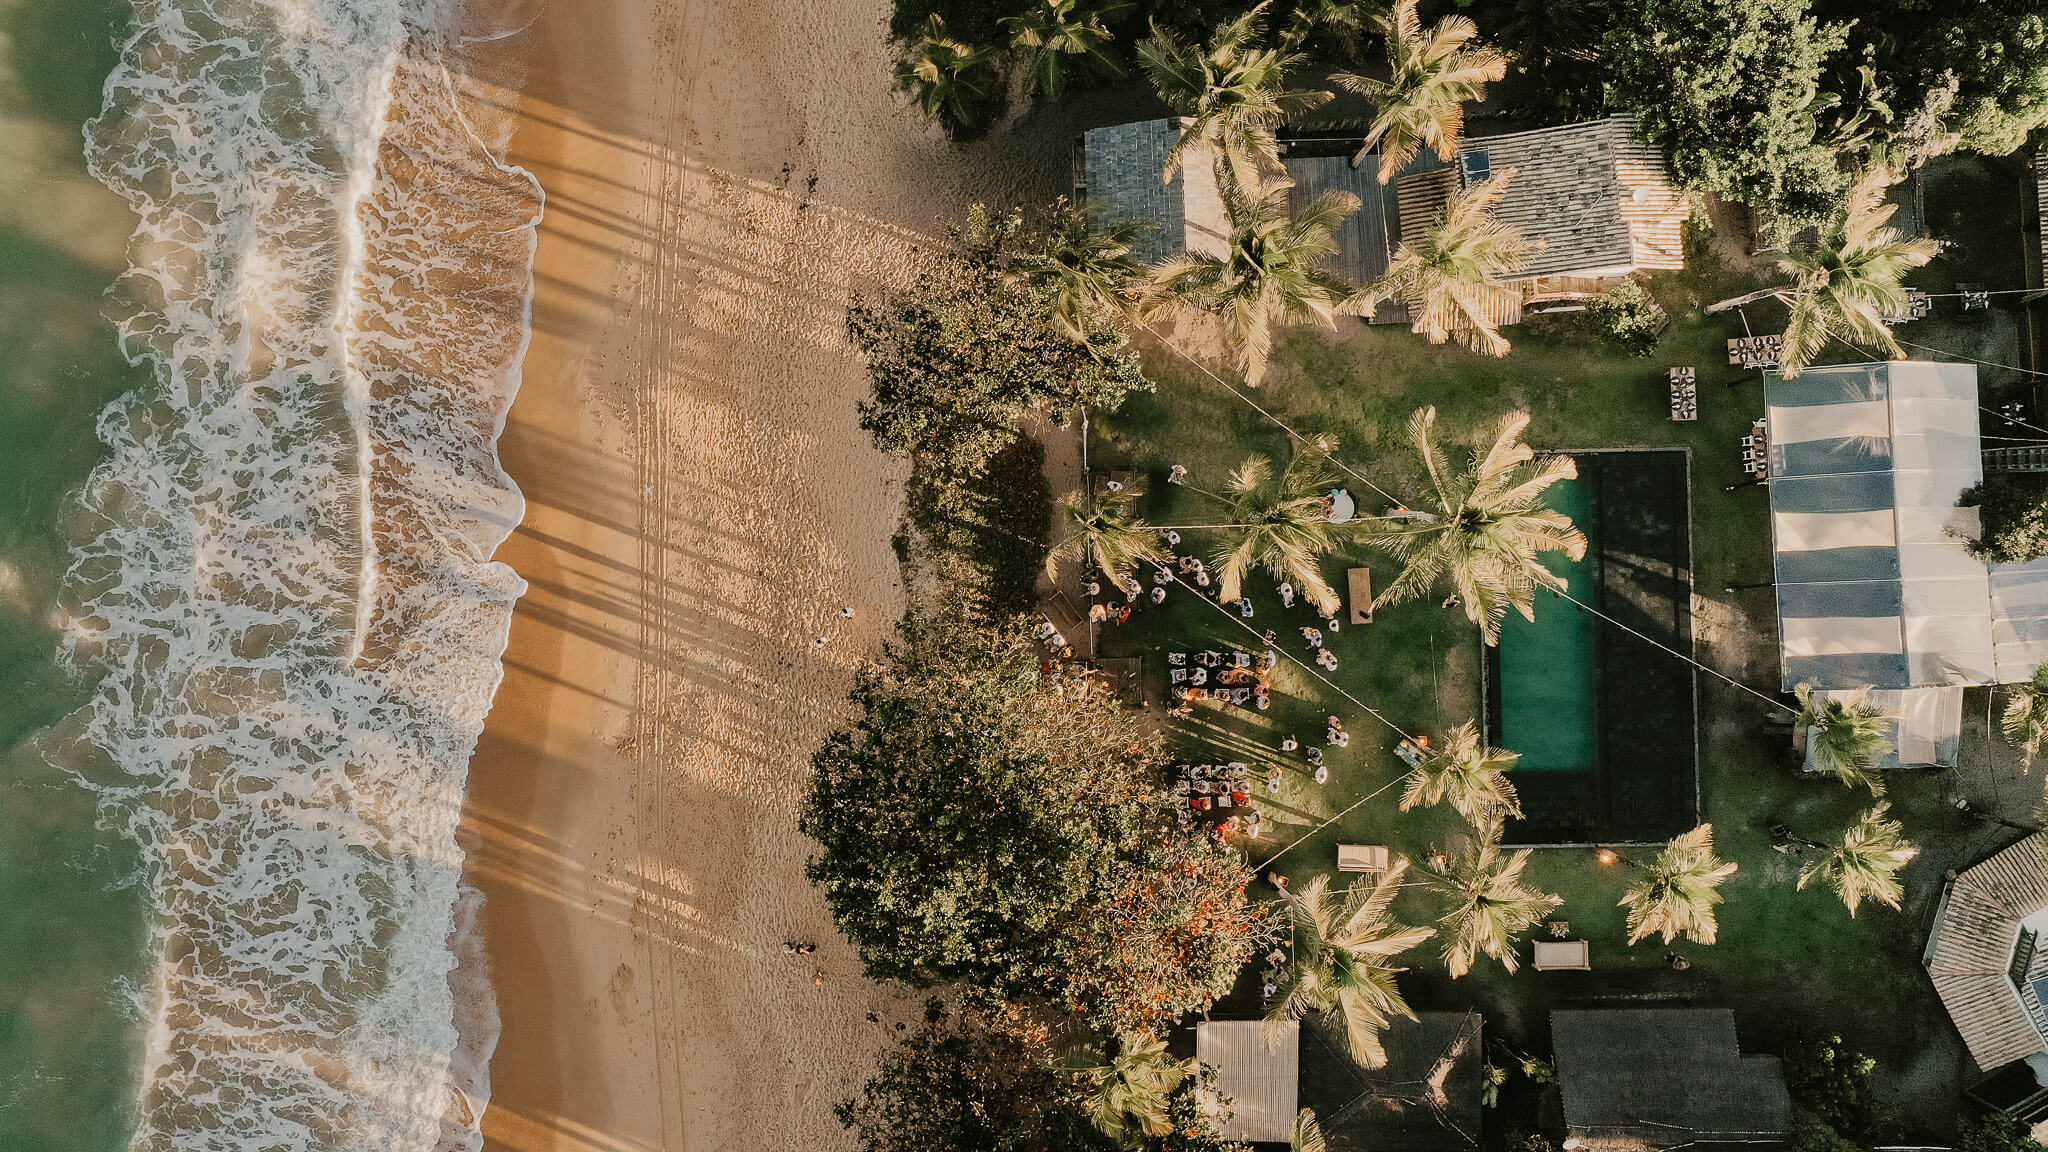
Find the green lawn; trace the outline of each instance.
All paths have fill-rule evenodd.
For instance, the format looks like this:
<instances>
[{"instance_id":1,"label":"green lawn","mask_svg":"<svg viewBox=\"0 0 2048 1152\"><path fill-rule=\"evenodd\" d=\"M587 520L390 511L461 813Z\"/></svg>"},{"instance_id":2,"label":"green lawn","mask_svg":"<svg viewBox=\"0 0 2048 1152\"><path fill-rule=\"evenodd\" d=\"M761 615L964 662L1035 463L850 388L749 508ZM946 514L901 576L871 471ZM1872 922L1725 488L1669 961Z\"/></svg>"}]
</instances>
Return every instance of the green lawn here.
<instances>
[{"instance_id":1,"label":"green lawn","mask_svg":"<svg viewBox=\"0 0 2048 1152\"><path fill-rule=\"evenodd\" d=\"M1776 820L1815 840L1830 839L1868 799L1829 782L1801 778L1789 767L1784 737L1765 733L1763 701L1703 675L1699 688L1703 809L1724 855L1741 866L1727 887L1717 945L1678 944L1694 967L1672 972L1657 941L1628 947L1618 897L1631 876L1626 863L1603 868L1586 849L1538 849L1528 875L1566 900L1555 916L1592 944L1594 973L1507 973L1490 960L1454 984L1426 944L1403 983L1417 1007L1479 1007L1491 1033L1545 1051L1550 1006L1630 1002L1734 1007L1747 1047L1770 1051L1807 1030L1838 1031L1879 1057L1897 1092L1940 1126L1957 1087L1959 1048L1917 961L1942 870L1971 863L2015 834L1965 822L1946 801L1943 774L1904 775L1892 785L1895 809L1927 850L1908 871L1908 911L1869 907L1853 921L1828 890L1793 890L1798 860L1771 850L1767 829ZM1726 365L1725 338L1742 333L1739 317L1702 317L1697 306L1749 285L1715 272L1661 277L1654 290L1676 318L1649 360L1569 337L1510 331L1515 351L1499 360L1428 344L1402 329L1349 323L1338 333L1296 329L1282 344L1258 403L1303 432L1335 434L1340 457L1397 498L1418 500L1421 486L1402 429L1414 407L1435 404L1446 443L1469 441L1506 411L1525 407L1533 417L1527 440L1538 449L1689 447L1697 651L1708 664L1770 695L1776 688L1775 630L1769 589L1724 591L1724 587L1770 579L1766 490L1723 488L1741 480L1738 439L1762 412L1761 383ZM1275 755L1282 735L1320 743L1323 715L1338 712L1354 736L1348 749L1330 751L1331 780L1315 786L1296 757L1251 854L1254 863L1287 848L1273 867L1298 884L1332 866L1335 842L1383 843L1416 860L1447 844L1463 827L1449 811L1399 812L1394 728L1433 734L1478 715L1480 635L1458 611L1438 607L1439 596L1381 611L1376 622L1334 636L1338 687L1385 715L1387 727L1295 664L1282 664L1268 713L1205 705L1167 730L1184 759L1257 761ZM1164 348L1147 350L1158 390L1094 420L1089 453L1097 469L1130 469L1149 478L1145 515L1157 524L1213 522L1214 504L1164 481L1171 464L1185 464L1191 484L1213 489L1250 452L1289 457L1286 433ZM1163 692L1164 651L1258 644L1234 616L1181 591L1167 601L1103 632L1104 655L1146 655L1154 700ZM1277 628L1283 650L1307 658L1297 629L1314 618L1305 608L1283 614L1268 579L1252 580L1253 629ZM1663 370L1675 364L1699 369L1700 420L1688 425L1669 421ZM1346 566L1369 565L1380 588L1396 571L1385 557L1357 548L1328 558L1324 572L1341 591ZM1433 922L1433 894L1409 889L1396 907L1417 923ZM1364 513L1380 511L1387 500L1346 478ZM1291 849L1292 840L1347 807L1343 819ZM1538 611L1577 611L1549 600ZM1242 994L1227 1008L1255 1008Z\"/></svg>"}]
</instances>

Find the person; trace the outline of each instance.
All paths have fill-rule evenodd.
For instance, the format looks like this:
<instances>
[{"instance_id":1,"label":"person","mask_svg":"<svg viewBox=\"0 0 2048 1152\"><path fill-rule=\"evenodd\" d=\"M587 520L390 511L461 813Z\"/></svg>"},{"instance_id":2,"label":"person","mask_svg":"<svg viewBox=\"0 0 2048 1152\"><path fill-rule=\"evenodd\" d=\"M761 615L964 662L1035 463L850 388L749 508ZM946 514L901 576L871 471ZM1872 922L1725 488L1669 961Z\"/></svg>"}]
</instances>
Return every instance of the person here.
<instances>
[{"instance_id":1,"label":"person","mask_svg":"<svg viewBox=\"0 0 2048 1152\"><path fill-rule=\"evenodd\" d=\"M1312 765L1321 766L1324 762L1323 754L1320 748L1316 747L1312 747L1307 750L1306 756L1308 760Z\"/></svg>"},{"instance_id":2,"label":"person","mask_svg":"<svg viewBox=\"0 0 2048 1152\"><path fill-rule=\"evenodd\" d=\"M1127 622L1132 613L1132 609L1128 604L1117 611L1116 621L1119 625Z\"/></svg>"},{"instance_id":3,"label":"person","mask_svg":"<svg viewBox=\"0 0 2048 1152\"><path fill-rule=\"evenodd\" d=\"M1167 594L1167 588L1163 585L1155 587L1151 594L1151 599L1152 603L1157 604L1163 603Z\"/></svg>"},{"instance_id":4,"label":"person","mask_svg":"<svg viewBox=\"0 0 2048 1152\"><path fill-rule=\"evenodd\" d=\"M1455 592L1444 599L1440 606L1444 608L1454 608L1461 605L1461 599Z\"/></svg>"},{"instance_id":5,"label":"person","mask_svg":"<svg viewBox=\"0 0 2048 1152\"><path fill-rule=\"evenodd\" d=\"M1348 732L1340 730L1335 733L1333 738L1328 742L1339 748L1348 747L1349 737Z\"/></svg>"},{"instance_id":6,"label":"person","mask_svg":"<svg viewBox=\"0 0 2048 1152\"><path fill-rule=\"evenodd\" d=\"M1124 486L1120 481L1111 479L1105 481L1105 487L1112 492L1118 492L1122 490Z\"/></svg>"},{"instance_id":7,"label":"person","mask_svg":"<svg viewBox=\"0 0 2048 1152\"><path fill-rule=\"evenodd\" d=\"M855 610L852 606L847 606L842 608L840 615L845 619L852 619L855 615Z\"/></svg>"},{"instance_id":8,"label":"person","mask_svg":"<svg viewBox=\"0 0 2048 1152\"><path fill-rule=\"evenodd\" d=\"M1043 640L1051 638L1057 633L1057 628L1048 620L1042 620L1035 633L1036 638Z\"/></svg>"},{"instance_id":9,"label":"person","mask_svg":"<svg viewBox=\"0 0 2048 1152\"><path fill-rule=\"evenodd\" d=\"M1322 633L1312 626L1303 626L1300 632L1308 646L1312 649L1320 648L1322 643Z\"/></svg>"},{"instance_id":10,"label":"person","mask_svg":"<svg viewBox=\"0 0 2048 1152\"><path fill-rule=\"evenodd\" d=\"M814 638L814 649L822 649L828 642L827 638L822 636Z\"/></svg>"},{"instance_id":11,"label":"person","mask_svg":"<svg viewBox=\"0 0 2048 1152\"><path fill-rule=\"evenodd\" d=\"M1332 634L1337 633L1340 629L1340 623L1333 615L1324 617L1323 624L1326 630Z\"/></svg>"},{"instance_id":12,"label":"person","mask_svg":"<svg viewBox=\"0 0 2048 1152\"><path fill-rule=\"evenodd\" d=\"M1261 639L1263 643L1270 647L1277 642L1277 634L1275 629L1267 629L1262 635Z\"/></svg>"},{"instance_id":13,"label":"person","mask_svg":"<svg viewBox=\"0 0 2048 1152\"><path fill-rule=\"evenodd\" d=\"M1297 739L1293 734L1289 734L1282 741L1280 745L1281 750L1290 752L1299 749L1299 744ZM1275 772L1279 771L1276 766Z\"/></svg>"},{"instance_id":14,"label":"person","mask_svg":"<svg viewBox=\"0 0 2048 1152\"><path fill-rule=\"evenodd\" d=\"M1101 586L1099 581L1091 578L1085 586L1085 592L1090 598L1101 595Z\"/></svg>"},{"instance_id":15,"label":"person","mask_svg":"<svg viewBox=\"0 0 2048 1152\"><path fill-rule=\"evenodd\" d=\"M1318 654L1317 662L1329 671L1335 671L1338 666L1338 660L1332 651L1323 648Z\"/></svg>"},{"instance_id":16,"label":"person","mask_svg":"<svg viewBox=\"0 0 2048 1152\"><path fill-rule=\"evenodd\" d=\"M1179 568L1182 573L1192 573L1199 562L1194 556L1182 556L1179 560Z\"/></svg>"},{"instance_id":17,"label":"person","mask_svg":"<svg viewBox=\"0 0 2048 1152\"><path fill-rule=\"evenodd\" d=\"M1062 649L1068 647L1068 642L1066 638L1055 630L1053 634L1050 638L1050 647L1057 649Z\"/></svg>"},{"instance_id":18,"label":"person","mask_svg":"<svg viewBox=\"0 0 2048 1152\"><path fill-rule=\"evenodd\" d=\"M1267 778L1270 790L1277 791L1283 779L1283 773L1281 768L1278 764L1274 764L1269 767Z\"/></svg>"},{"instance_id":19,"label":"person","mask_svg":"<svg viewBox=\"0 0 2048 1152\"><path fill-rule=\"evenodd\" d=\"M1254 703L1259 710L1265 710L1269 708L1270 704L1270 697L1265 691L1261 690L1254 693Z\"/></svg>"},{"instance_id":20,"label":"person","mask_svg":"<svg viewBox=\"0 0 2048 1152\"><path fill-rule=\"evenodd\" d=\"M1164 565L1156 566L1153 576L1154 584L1162 586L1170 583L1175 579L1172 571Z\"/></svg>"},{"instance_id":21,"label":"person","mask_svg":"<svg viewBox=\"0 0 2048 1152\"><path fill-rule=\"evenodd\" d=\"M1295 591L1290 582L1283 582L1278 586L1278 591L1283 607L1289 608L1293 606Z\"/></svg>"},{"instance_id":22,"label":"person","mask_svg":"<svg viewBox=\"0 0 2048 1152\"><path fill-rule=\"evenodd\" d=\"M1315 768L1313 774L1313 778L1314 782L1320 785L1326 783L1328 776L1328 769L1326 765L1318 763Z\"/></svg>"},{"instance_id":23,"label":"person","mask_svg":"<svg viewBox=\"0 0 2048 1152\"><path fill-rule=\"evenodd\" d=\"M1198 586L1207 588L1211 582L1206 567L1197 560L1194 576Z\"/></svg>"},{"instance_id":24,"label":"person","mask_svg":"<svg viewBox=\"0 0 2048 1152\"><path fill-rule=\"evenodd\" d=\"M1333 716L1326 728L1325 744L1335 744L1341 732L1341 727Z\"/></svg>"},{"instance_id":25,"label":"person","mask_svg":"<svg viewBox=\"0 0 2048 1152\"><path fill-rule=\"evenodd\" d=\"M1168 480L1169 484L1182 485L1187 471L1183 465L1173 464L1170 470Z\"/></svg>"},{"instance_id":26,"label":"person","mask_svg":"<svg viewBox=\"0 0 2048 1152\"><path fill-rule=\"evenodd\" d=\"M1088 616L1091 621L1101 622L1107 620L1109 613L1108 605L1101 603L1091 605Z\"/></svg>"},{"instance_id":27,"label":"person","mask_svg":"<svg viewBox=\"0 0 2048 1152\"><path fill-rule=\"evenodd\" d=\"M1326 718L1326 725L1333 730L1342 730L1343 724L1339 716L1332 714Z\"/></svg>"},{"instance_id":28,"label":"person","mask_svg":"<svg viewBox=\"0 0 2048 1152\"><path fill-rule=\"evenodd\" d=\"M1241 618L1251 618L1254 614L1253 606L1248 597L1240 597L1236 603Z\"/></svg>"}]
</instances>

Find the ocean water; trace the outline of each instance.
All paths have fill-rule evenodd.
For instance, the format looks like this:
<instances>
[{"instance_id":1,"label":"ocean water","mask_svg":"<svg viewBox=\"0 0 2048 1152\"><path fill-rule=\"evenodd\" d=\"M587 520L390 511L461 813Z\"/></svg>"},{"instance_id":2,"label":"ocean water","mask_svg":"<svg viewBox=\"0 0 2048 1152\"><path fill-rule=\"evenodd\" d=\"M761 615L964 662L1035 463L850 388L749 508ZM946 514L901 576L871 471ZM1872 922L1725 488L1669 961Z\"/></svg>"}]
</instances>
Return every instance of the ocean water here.
<instances>
[{"instance_id":1,"label":"ocean water","mask_svg":"<svg viewBox=\"0 0 2048 1152\"><path fill-rule=\"evenodd\" d=\"M68 0L0 0L13 79L23 72L31 24L74 49L16 86L47 124L66 125L81 169L126 205L129 237L106 259L102 220L62 233L99 257L81 268L0 269L0 291L34 317L53 299L78 315L62 347L0 369L6 399L46 397L45 413L8 411L4 435L54 459L21 469L24 496L4 509L21 608L4 640L24 668L0 716L11 739L0 912L25 972L0 972L0 1148L414 1150L473 1147L495 1017L468 929L476 898L462 889L456 831L468 760L492 696L519 578L489 557L523 510L494 450L525 346L538 186L502 161L505 123L459 69L458 11L438 0L137 0L114 11ZM0 217L33 217L55 189L3 187Z\"/></svg>"}]
</instances>

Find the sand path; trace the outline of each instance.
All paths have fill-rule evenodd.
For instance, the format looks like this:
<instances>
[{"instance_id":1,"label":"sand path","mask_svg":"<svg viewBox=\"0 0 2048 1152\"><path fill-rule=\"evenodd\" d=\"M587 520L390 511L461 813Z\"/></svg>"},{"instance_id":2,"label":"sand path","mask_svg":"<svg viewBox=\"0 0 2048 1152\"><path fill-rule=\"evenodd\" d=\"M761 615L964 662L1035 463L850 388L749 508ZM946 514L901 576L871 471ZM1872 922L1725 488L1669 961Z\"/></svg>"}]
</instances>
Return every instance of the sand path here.
<instances>
[{"instance_id":1,"label":"sand path","mask_svg":"<svg viewBox=\"0 0 2048 1152\"><path fill-rule=\"evenodd\" d=\"M527 379L502 443L506 467L530 500L527 519L499 553L532 584L517 613L503 687L475 761L465 827L503 1019L486 1132L494 1149L822 1149L848 1146L829 1107L856 1087L915 1004L868 983L801 872L811 845L794 831L812 748L843 716L851 673L903 607L890 537L899 516L902 464L874 452L855 420L865 381L840 332L848 292L908 281L922 246L970 200L1040 200L1058 191L1069 165L1069 127L1047 122L965 150L943 144L889 90L884 6L872 0L746 0L740 3L556 0L514 45L527 56L513 158L537 174L547 192ZM815 939L816 955L790 958L780 943Z\"/></svg>"}]
</instances>

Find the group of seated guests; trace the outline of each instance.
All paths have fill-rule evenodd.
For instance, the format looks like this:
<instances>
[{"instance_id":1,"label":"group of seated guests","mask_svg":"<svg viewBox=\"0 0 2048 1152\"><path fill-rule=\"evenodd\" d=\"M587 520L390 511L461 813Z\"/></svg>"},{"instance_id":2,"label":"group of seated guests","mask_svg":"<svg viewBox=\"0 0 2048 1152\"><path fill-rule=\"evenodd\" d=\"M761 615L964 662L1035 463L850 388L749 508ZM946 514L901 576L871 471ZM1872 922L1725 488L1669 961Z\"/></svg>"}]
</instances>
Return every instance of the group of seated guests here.
<instances>
[{"instance_id":1,"label":"group of seated guests","mask_svg":"<svg viewBox=\"0 0 2048 1152\"><path fill-rule=\"evenodd\" d=\"M1270 678L1279 654L1270 650L1256 657L1241 651L1228 652L1206 650L1198 653L1172 652L1167 653L1169 688L1175 703L1207 699L1239 705L1250 705L1262 710L1270 706Z\"/></svg>"},{"instance_id":2,"label":"group of seated guests","mask_svg":"<svg viewBox=\"0 0 2048 1152\"><path fill-rule=\"evenodd\" d=\"M1217 825L1218 834L1225 836L1240 832L1251 838L1257 838L1264 818L1251 803L1252 782L1249 776L1250 766L1242 761L1226 764L1204 765L1180 765L1175 790L1184 802L1177 808L1182 826L1190 824L1197 815L1228 812ZM1269 790L1277 791L1277 766L1269 780Z\"/></svg>"}]
</instances>

